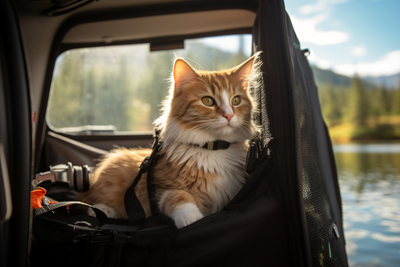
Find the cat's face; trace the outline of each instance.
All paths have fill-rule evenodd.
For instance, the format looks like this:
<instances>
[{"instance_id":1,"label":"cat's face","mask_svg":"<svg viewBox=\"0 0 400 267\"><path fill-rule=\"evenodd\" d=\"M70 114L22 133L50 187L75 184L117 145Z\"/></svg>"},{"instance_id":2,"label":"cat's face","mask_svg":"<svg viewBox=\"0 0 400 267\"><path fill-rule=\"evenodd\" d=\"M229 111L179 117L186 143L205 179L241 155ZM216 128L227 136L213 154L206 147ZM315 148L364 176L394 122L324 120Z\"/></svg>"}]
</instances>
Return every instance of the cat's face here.
<instances>
[{"instance_id":1,"label":"cat's face","mask_svg":"<svg viewBox=\"0 0 400 267\"><path fill-rule=\"evenodd\" d=\"M252 112L253 108L252 101L247 88L248 84L247 79L250 74L254 59L253 57L239 66L229 70L212 72L200 71L195 71L188 63L181 59L175 60L173 77L174 81L172 95L168 117L168 123L167 128L175 128L175 130L169 129L170 132L174 131L180 138L183 142L194 143L198 143L212 141L217 139L232 142L243 141L252 137L257 130L252 120Z\"/></svg>"}]
</instances>

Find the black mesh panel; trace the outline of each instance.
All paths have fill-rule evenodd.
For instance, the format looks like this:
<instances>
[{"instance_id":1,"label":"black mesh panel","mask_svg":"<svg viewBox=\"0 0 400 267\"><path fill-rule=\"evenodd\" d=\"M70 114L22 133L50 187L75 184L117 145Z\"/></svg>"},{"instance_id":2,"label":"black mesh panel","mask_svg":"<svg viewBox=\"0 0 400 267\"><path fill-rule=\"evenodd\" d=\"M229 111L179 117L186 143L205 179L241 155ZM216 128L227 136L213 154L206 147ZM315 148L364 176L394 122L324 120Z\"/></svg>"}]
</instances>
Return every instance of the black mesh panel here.
<instances>
[{"instance_id":1,"label":"black mesh panel","mask_svg":"<svg viewBox=\"0 0 400 267\"><path fill-rule=\"evenodd\" d=\"M255 123L261 128L260 139L264 148L272 138L269 127L269 120L267 114L267 103L264 90L264 85L263 76L259 75L253 82L250 86L250 91L253 98L255 107L254 118ZM256 69L261 68L262 63L260 58L257 58L257 60L254 64ZM253 47L254 52L259 50L255 47Z\"/></svg>"},{"instance_id":2,"label":"black mesh panel","mask_svg":"<svg viewBox=\"0 0 400 267\"><path fill-rule=\"evenodd\" d=\"M347 266L347 260L344 248L344 241L342 224L340 195L338 189L336 173L329 140L324 122L321 115L317 90L311 70L303 53L300 49L299 43L289 20L288 23L289 44L292 63L294 83L292 86L293 90L296 136L297 168L302 180L302 189L304 205L306 215L312 266ZM334 224L339 230L340 239L335 235Z\"/></svg>"}]
</instances>

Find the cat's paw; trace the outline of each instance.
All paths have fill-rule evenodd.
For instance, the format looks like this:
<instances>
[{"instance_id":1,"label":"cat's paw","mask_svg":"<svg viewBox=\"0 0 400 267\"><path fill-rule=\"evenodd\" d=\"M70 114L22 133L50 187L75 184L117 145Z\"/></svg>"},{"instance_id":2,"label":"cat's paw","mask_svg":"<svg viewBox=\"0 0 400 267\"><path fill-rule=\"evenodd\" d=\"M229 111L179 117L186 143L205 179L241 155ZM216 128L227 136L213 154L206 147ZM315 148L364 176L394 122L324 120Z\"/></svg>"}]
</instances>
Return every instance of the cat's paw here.
<instances>
[{"instance_id":1,"label":"cat's paw","mask_svg":"<svg viewBox=\"0 0 400 267\"><path fill-rule=\"evenodd\" d=\"M179 229L193 223L198 220L199 220L204 217L196 205L192 203L187 203L177 207L174 211L171 216L173 220L174 220L177 227Z\"/></svg>"},{"instance_id":2,"label":"cat's paw","mask_svg":"<svg viewBox=\"0 0 400 267\"><path fill-rule=\"evenodd\" d=\"M121 218L120 214L113 208L101 203L97 203L99 204L94 204L93 206L102 211L106 214L108 218L117 219ZM88 215L95 217L96 217L96 215L93 209L89 208L88 211Z\"/></svg>"}]
</instances>

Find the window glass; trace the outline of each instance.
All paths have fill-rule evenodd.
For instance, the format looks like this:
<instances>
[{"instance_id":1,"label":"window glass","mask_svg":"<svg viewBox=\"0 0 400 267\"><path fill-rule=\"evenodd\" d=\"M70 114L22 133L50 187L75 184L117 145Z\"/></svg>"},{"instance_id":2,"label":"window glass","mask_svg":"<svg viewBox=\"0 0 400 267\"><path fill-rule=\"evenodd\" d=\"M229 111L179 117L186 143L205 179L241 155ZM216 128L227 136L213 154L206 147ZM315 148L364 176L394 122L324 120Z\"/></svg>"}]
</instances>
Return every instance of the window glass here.
<instances>
[{"instance_id":1,"label":"window glass","mask_svg":"<svg viewBox=\"0 0 400 267\"><path fill-rule=\"evenodd\" d=\"M56 131L74 134L114 134L118 133L152 131L154 127L152 123L160 114L159 110L162 101L168 93L168 81L171 73L175 56L184 57L194 68L206 70L217 70L234 67L249 57L251 52L251 35L233 35L230 36L186 40L184 49L150 52L148 44L100 47L69 50L60 55L57 59L53 77L47 113L47 124Z\"/></svg>"}]
</instances>

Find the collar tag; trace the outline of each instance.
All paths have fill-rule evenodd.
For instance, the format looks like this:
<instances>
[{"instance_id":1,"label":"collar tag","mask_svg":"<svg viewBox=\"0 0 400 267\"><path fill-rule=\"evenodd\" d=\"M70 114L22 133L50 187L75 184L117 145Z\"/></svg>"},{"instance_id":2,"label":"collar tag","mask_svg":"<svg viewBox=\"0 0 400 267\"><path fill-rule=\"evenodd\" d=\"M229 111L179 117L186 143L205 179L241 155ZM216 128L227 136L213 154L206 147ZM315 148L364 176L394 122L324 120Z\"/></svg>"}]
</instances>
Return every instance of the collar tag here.
<instances>
[{"instance_id":1,"label":"collar tag","mask_svg":"<svg viewBox=\"0 0 400 267\"><path fill-rule=\"evenodd\" d=\"M221 140L217 140L215 141L205 143L205 145L201 147L208 150L216 151L214 150L227 149L228 149L231 143L230 143L226 141Z\"/></svg>"},{"instance_id":2,"label":"collar tag","mask_svg":"<svg viewBox=\"0 0 400 267\"><path fill-rule=\"evenodd\" d=\"M207 147L208 150L214 150L214 142L208 142Z\"/></svg>"}]
</instances>

